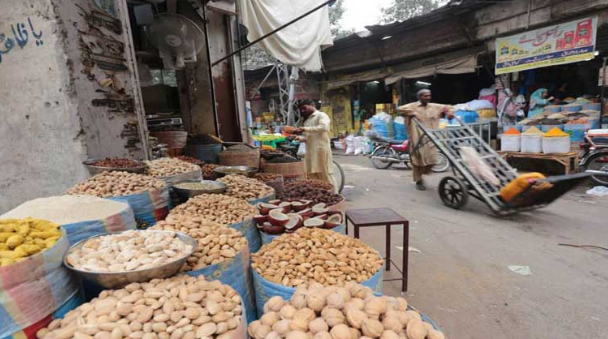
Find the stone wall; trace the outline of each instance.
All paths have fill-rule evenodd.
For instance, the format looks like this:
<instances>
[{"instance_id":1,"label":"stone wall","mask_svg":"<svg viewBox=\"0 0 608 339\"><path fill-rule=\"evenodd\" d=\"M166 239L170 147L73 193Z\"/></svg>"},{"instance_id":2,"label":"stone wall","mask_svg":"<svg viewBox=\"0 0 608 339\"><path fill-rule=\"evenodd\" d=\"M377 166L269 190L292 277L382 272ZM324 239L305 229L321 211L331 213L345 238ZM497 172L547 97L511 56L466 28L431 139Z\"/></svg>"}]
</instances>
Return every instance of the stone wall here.
<instances>
[{"instance_id":1,"label":"stone wall","mask_svg":"<svg viewBox=\"0 0 608 339\"><path fill-rule=\"evenodd\" d=\"M117 156L144 157L140 134L145 137L145 130L139 134L137 112L143 116L137 100L138 92L133 85L135 77L129 51L129 37L125 32L124 23L98 10L92 0L61 1L57 0L3 0L0 7L0 112L0 213L4 212L29 199L60 194L77 182L85 179L89 174L81 162L89 157ZM120 8L115 9L118 16Z\"/></svg>"}]
</instances>

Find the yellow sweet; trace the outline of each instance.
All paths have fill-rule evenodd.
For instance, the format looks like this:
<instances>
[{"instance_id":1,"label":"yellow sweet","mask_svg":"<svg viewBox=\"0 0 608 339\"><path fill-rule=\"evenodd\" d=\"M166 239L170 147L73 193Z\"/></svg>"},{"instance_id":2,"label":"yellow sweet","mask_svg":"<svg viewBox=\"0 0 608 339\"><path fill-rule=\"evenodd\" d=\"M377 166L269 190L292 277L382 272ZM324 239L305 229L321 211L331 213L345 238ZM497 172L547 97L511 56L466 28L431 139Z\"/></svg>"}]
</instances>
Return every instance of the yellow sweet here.
<instances>
[{"instance_id":1,"label":"yellow sweet","mask_svg":"<svg viewBox=\"0 0 608 339\"><path fill-rule=\"evenodd\" d=\"M6 240L6 244L7 244L9 248L13 249L20 245L24 242L24 239L22 235L20 234L15 234L11 236Z\"/></svg>"},{"instance_id":2,"label":"yellow sweet","mask_svg":"<svg viewBox=\"0 0 608 339\"><path fill-rule=\"evenodd\" d=\"M0 268L25 259L55 245L55 244L62 235L59 225L43 220L31 218L24 219L0 219Z\"/></svg>"}]
</instances>

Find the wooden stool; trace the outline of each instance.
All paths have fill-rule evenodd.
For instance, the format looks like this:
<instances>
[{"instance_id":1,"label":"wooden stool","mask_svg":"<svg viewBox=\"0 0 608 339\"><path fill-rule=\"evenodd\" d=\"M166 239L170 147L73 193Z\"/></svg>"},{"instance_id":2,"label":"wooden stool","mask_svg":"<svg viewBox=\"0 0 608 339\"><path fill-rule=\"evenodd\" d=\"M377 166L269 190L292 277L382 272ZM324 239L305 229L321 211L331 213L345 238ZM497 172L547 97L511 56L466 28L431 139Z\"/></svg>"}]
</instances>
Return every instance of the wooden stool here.
<instances>
[{"instance_id":1,"label":"wooden stool","mask_svg":"<svg viewBox=\"0 0 608 339\"><path fill-rule=\"evenodd\" d=\"M348 222L352 222L354 229L354 237L359 239L359 227L386 226L386 271L390 271L391 263L401 274L403 278L397 279L388 279L383 281L402 281L402 292L407 292L408 275L409 221L390 208L373 208L369 209L355 209L346 211L346 233L348 236ZM403 236L403 266L401 271L391 259L391 225L403 225L404 229Z\"/></svg>"}]
</instances>

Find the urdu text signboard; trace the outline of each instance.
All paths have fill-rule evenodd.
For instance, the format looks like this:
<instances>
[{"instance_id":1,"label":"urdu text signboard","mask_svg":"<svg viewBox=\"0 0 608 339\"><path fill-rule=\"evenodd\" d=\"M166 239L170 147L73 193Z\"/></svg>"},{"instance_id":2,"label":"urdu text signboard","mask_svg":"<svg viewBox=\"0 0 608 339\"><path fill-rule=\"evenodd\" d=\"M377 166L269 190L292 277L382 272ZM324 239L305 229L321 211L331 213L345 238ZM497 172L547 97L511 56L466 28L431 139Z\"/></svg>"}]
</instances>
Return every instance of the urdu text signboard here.
<instances>
[{"instance_id":1,"label":"urdu text signboard","mask_svg":"<svg viewBox=\"0 0 608 339\"><path fill-rule=\"evenodd\" d=\"M594 58L595 52L597 25L597 16L543 28L496 40L496 75L521 71L538 68L577 62Z\"/></svg>"}]
</instances>

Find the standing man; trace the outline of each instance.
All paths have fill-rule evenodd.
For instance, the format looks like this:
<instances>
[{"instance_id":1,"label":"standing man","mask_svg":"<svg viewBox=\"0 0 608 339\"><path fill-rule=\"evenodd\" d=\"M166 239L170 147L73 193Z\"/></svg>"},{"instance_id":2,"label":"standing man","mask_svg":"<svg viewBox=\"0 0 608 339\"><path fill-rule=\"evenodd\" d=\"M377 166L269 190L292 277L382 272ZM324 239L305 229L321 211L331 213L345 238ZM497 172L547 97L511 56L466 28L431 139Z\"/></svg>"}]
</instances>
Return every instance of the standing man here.
<instances>
[{"instance_id":1,"label":"standing man","mask_svg":"<svg viewBox=\"0 0 608 339\"><path fill-rule=\"evenodd\" d=\"M293 134L305 134L297 139L305 142L306 148L306 152L305 161L308 178L324 181L334 185L331 169L332 160L332 156L329 133L330 131L330 119L327 114L317 110L314 101L308 99L300 101L299 106L300 112L304 120L303 127L294 129Z\"/></svg>"},{"instance_id":2,"label":"standing man","mask_svg":"<svg viewBox=\"0 0 608 339\"><path fill-rule=\"evenodd\" d=\"M423 179L423 174L429 174L433 166L436 162L436 154L437 150L433 144L429 142L416 150L416 146L422 139L422 133L415 125L413 118L417 118L419 123L430 129L439 129L439 119L446 115L451 119L454 115L452 106L431 103L431 91L427 89L422 89L417 94L418 101L399 107L398 110L400 114L406 117L407 131L410 142L410 147L411 159L413 170L413 177L417 190L426 190Z\"/></svg>"}]
</instances>

